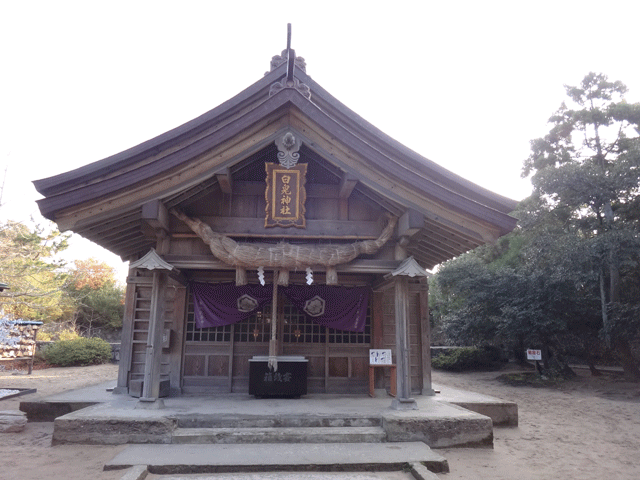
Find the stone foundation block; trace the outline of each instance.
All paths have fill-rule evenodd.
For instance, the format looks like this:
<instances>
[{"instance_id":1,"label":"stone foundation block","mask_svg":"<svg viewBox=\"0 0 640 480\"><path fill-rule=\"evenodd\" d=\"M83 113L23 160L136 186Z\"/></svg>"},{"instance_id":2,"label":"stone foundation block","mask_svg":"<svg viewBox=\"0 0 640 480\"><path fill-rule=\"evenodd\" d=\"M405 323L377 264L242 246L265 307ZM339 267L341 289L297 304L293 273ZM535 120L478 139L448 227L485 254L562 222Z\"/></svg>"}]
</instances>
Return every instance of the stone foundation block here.
<instances>
[{"instance_id":1,"label":"stone foundation block","mask_svg":"<svg viewBox=\"0 0 640 480\"><path fill-rule=\"evenodd\" d=\"M176 421L170 418L160 417L153 419L111 418L95 418L79 417L73 418L73 413L56 419L54 423L54 431L52 439L52 445L76 443L87 444L103 444L116 445L132 443L145 443L166 444L171 443L172 434L176 427Z\"/></svg>"},{"instance_id":2,"label":"stone foundation block","mask_svg":"<svg viewBox=\"0 0 640 480\"><path fill-rule=\"evenodd\" d=\"M410 442L421 441L433 448L460 447L484 447L493 448L493 431L491 418L471 412L467 415L435 417L422 415L415 411L404 411L402 412L388 412L383 414L383 427L387 434L387 442Z\"/></svg>"},{"instance_id":3,"label":"stone foundation block","mask_svg":"<svg viewBox=\"0 0 640 480\"><path fill-rule=\"evenodd\" d=\"M0 411L0 433L5 433L20 432L24 430L27 424L27 418L25 413L18 410L7 410L3 411Z\"/></svg>"}]
</instances>

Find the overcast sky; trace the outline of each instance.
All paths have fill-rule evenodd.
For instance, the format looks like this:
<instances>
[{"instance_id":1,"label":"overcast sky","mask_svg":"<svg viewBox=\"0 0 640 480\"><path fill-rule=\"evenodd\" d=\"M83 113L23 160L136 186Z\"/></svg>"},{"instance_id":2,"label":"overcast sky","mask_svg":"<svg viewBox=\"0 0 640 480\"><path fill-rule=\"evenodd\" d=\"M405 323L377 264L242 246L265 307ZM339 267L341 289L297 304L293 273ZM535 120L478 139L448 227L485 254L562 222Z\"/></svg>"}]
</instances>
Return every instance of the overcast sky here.
<instances>
[{"instance_id":1,"label":"overcast sky","mask_svg":"<svg viewBox=\"0 0 640 480\"><path fill-rule=\"evenodd\" d=\"M293 23L292 48L307 61L307 73L339 100L381 130L422 155L488 189L520 201L530 193L529 182L520 178L521 166L529 151L529 140L546 134L547 120L565 98L564 84L575 85L590 71L601 72L629 86L628 101L640 99L640 69L637 27L640 1L471 1L443 2L419 1L215 2L59 1L8 2L0 3L0 56L2 64L0 118L0 176L4 176L0 220L28 221L31 216L42 222L35 200L40 198L30 181L65 172L119 152L169 130L217 106L261 78L268 69L271 57L286 48L286 24ZM77 239L67 253L68 259L97 257L121 268L120 259Z\"/></svg>"}]
</instances>

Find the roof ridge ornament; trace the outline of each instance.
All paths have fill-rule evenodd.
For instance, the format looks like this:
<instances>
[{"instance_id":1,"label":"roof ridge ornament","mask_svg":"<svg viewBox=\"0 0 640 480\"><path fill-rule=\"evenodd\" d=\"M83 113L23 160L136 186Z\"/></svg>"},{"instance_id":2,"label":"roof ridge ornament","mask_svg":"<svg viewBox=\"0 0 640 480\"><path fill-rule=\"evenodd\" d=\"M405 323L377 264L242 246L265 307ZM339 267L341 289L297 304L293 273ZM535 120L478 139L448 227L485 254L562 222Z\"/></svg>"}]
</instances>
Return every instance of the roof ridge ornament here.
<instances>
[{"instance_id":1,"label":"roof ridge ornament","mask_svg":"<svg viewBox=\"0 0 640 480\"><path fill-rule=\"evenodd\" d=\"M301 140L290 132L286 132L283 136L275 140L275 143L278 149L277 157L281 166L287 169L294 167L298 162L300 155L298 152L302 144Z\"/></svg>"},{"instance_id":2,"label":"roof ridge ornament","mask_svg":"<svg viewBox=\"0 0 640 480\"><path fill-rule=\"evenodd\" d=\"M271 85L269 92L269 96L274 95L285 88L293 88L303 95L306 99L311 99L310 88L295 77L295 68L297 67L306 73L306 63L302 57L296 57L295 50L291 48L291 23L287 24L287 48L283 50L281 55L272 57L271 64L271 71L285 63L287 64L287 74L282 80Z\"/></svg>"}]
</instances>

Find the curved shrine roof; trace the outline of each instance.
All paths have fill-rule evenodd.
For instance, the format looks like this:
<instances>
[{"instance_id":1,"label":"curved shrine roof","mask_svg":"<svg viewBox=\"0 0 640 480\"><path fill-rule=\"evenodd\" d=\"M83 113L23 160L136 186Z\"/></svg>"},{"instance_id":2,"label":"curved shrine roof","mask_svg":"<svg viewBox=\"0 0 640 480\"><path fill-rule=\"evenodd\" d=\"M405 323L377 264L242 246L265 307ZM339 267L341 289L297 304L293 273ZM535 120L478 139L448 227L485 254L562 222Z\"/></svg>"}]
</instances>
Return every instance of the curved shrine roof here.
<instances>
[{"instance_id":1,"label":"curved shrine roof","mask_svg":"<svg viewBox=\"0 0 640 480\"><path fill-rule=\"evenodd\" d=\"M515 227L516 219L508 215L516 207L516 202L487 190L457 175L399 143L360 117L327 92L300 68L294 69L293 81L287 81L287 62L275 66L261 79L221 105L182 125L129 149L72 171L34 181L37 191L45 197L37 202L43 215L57 223L62 230L73 230L128 260L142 256L155 246L155 240L144 234L142 226L142 206L156 200L175 207L216 185L216 174L225 168L231 172L248 159L260 154L285 129L293 130L302 137L305 148L332 165L346 176L356 179L362 192L396 214L411 210L424 215L424 223L414 255L429 267L509 232Z\"/></svg>"}]
</instances>

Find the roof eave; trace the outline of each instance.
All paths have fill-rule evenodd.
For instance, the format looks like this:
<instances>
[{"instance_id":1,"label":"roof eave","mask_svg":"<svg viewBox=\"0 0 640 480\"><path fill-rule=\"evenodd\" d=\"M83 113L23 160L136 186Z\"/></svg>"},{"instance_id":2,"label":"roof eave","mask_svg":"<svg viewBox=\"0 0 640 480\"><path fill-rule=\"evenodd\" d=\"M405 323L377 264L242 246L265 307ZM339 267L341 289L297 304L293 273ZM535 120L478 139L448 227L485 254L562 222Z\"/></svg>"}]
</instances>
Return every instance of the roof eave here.
<instances>
[{"instance_id":1,"label":"roof eave","mask_svg":"<svg viewBox=\"0 0 640 480\"><path fill-rule=\"evenodd\" d=\"M286 65L283 64L268 73L262 78L235 96L203 114L175 128L142 143L121 152L71 171L45 178L33 181L36 190L45 197L55 195L74 188L75 185L83 184L139 159L147 157L154 151L158 152L178 143L184 138L195 135L199 132L222 120L232 112L238 110L241 106L258 98L264 97L270 86L286 75Z\"/></svg>"},{"instance_id":2,"label":"roof eave","mask_svg":"<svg viewBox=\"0 0 640 480\"><path fill-rule=\"evenodd\" d=\"M328 115L294 89L285 89L261 102L242 116L223 126L212 135L215 145L202 139L197 141L202 143L200 150L205 151L234 136L240 126L246 126L247 122L255 123L269 114L290 104L319 123L324 128L337 137L350 142L354 149L361 152L389 176L394 176L410 185L416 192L428 194L461 212L473 216L496 226L506 233L514 228L516 220L508 215L444 187L427 178L420 177L405 169L389 168L392 162L386 154L376 149L368 142ZM123 189L150 178L149 168L155 168L155 175L188 161L191 156L187 156L181 150L168 154L152 164L146 164L135 172L129 171L126 175L105 180L99 189L93 185L86 185L75 190L61 193L38 201L42 213L45 217L55 220L57 212L107 196Z\"/></svg>"},{"instance_id":3,"label":"roof eave","mask_svg":"<svg viewBox=\"0 0 640 480\"><path fill-rule=\"evenodd\" d=\"M425 167L430 169L430 173L446 184L472 199L488 206L503 213L509 213L515 210L518 201L503 196L484 188L452 172L412 150L388 135L370 123L338 100L325 90L308 75L304 72L297 72L296 75L300 77L300 81L307 84L312 92L312 97L317 103L318 98L341 114L342 119L360 136L371 139L372 143L387 145L397 152L399 156L414 163L416 168Z\"/></svg>"}]
</instances>

